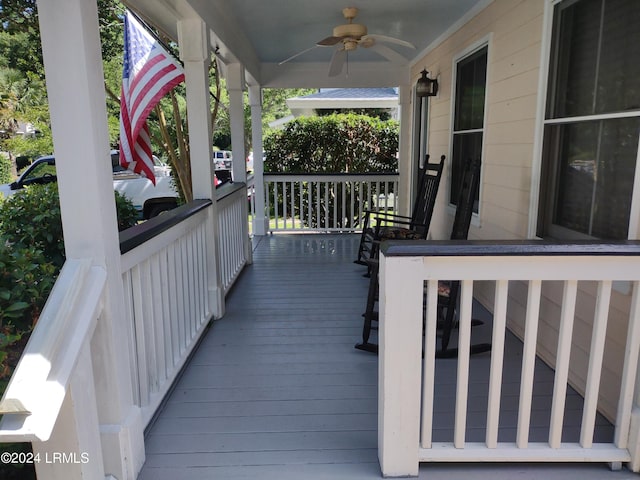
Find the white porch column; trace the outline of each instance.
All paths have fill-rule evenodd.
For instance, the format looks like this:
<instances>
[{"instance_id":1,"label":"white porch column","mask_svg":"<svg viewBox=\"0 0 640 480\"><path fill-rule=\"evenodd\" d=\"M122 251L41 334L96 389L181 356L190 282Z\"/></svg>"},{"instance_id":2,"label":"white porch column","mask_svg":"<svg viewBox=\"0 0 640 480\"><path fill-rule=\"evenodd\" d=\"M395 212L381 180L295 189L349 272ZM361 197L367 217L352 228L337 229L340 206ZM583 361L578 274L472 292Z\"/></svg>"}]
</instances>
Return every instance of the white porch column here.
<instances>
[{"instance_id":1,"label":"white porch column","mask_svg":"<svg viewBox=\"0 0 640 480\"><path fill-rule=\"evenodd\" d=\"M232 64L227 66L227 87L229 95L230 109L230 120L233 166L232 174L234 182L246 182L246 163L245 140L244 115L243 94L245 84L244 77L244 70L241 64Z\"/></svg>"},{"instance_id":2,"label":"white porch column","mask_svg":"<svg viewBox=\"0 0 640 480\"><path fill-rule=\"evenodd\" d=\"M232 177L234 182L247 182L246 165L245 134L243 93L245 85L244 69L241 64L230 64L227 70L227 88L229 93L232 154L233 159L232 168ZM252 263L252 246L249 236L248 221L242 223L242 235L244 246L245 257L248 263ZM247 202L243 202L243 218L248 219L248 213Z\"/></svg>"},{"instance_id":3,"label":"white porch column","mask_svg":"<svg viewBox=\"0 0 640 480\"><path fill-rule=\"evenodd\" d=\"M413 190L414 164L411 159L411 126L412 122L411 93L412 91L411 86L399 86L399 116L400 120L399 137L399 156L398 160L399 178L399 213L402 215L411 215L414 192Z\"/></svg>"},{"instance_id":4,"label":"white porch column","mask_svg":"<svg viewBox=\"0 0 640 480\"><path fill-rule=\"evenodd\" d=\"M251 108L252 141L253 151L253 160L255 191L255 215L252 226L254 235L265 235L268 229L268 219L265 215L264 167L263 158L263 152L261 90L260 86L249 86L249 100Z\"/></svg>"},{"instance_id":5,"label":"white porch column","mask_svg":"<svg viewBox=\"0 0 640 480\"><path fill-rule=\"evenodd\" d=\"M209 300L216 318L222 317L225 311L224 296L218 258L218 213L214 182L214 171L212 161L211 107L210 103L209 80L210 52L207 25L200 19L180 20L178 27L180 55L184 64L189 132L189 142L193 195L194 199L213 199L213 204L207 219L208 254L207 259L209 276Z\"/></svg>"},{"instance_id":6,"label":"white porch column","mask_svg":"<svg viewBox=\"0 0 640 480\"><path fill-rule=\"evenodd\" d=\"M96 2L81 0L38 0L38 5L43 54L53 134L66 254L68 258L87 259L104 268L107 274L103 313L91 343L90 353L93 367L85 379L89 390L95 382L95 394L87 397L91 402L95 397L105 475L113 475L119 479L135 479L144 461L143 429L140 412L133 402L127 332L128 328L122 323L126 317L123 307L124 298L121 275L119 243L109 151L106 105ZM74 421L87 430L96 423L90 417L91 407L75 405L73 409ZM78 451L91 450L91 445L82 444L92 436L86 432L78 438ZM70 478L84 478L80 464Z\"/></svg>"},{"instance_id":7,"label":"white porch column","mask_svg":"<svg viewBox=\"0 0 640 480\"><path fill-rule=\"evenodd\" d=\"M421 389L422 319L423 280L420 274L421 259L414 257L387 257L381 252L380 263L379 307L380 311L379 328L378 405L378 455L383 477L398 477L417 476L419 467L418 453L420 436L419 426Z\"/></svg>"}]
</instances>

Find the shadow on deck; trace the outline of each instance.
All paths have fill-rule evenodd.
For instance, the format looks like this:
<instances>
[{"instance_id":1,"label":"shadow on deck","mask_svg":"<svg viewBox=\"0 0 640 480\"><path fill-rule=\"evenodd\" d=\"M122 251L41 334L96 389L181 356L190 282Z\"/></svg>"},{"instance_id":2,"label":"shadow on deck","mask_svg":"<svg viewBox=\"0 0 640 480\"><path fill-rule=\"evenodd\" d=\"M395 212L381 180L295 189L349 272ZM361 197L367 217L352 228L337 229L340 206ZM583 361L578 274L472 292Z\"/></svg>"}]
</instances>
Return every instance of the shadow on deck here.
<instances>
[{"instance_id":1,"label":"shadow on deck","mask_svg":"<svg viewBox=\"0 0 640 480\"><path fill-rule=\"evenodd\" d=\"M270 480L361 479L381 478L377 455L377 356L352 348L360 338L368 280L362 277L363 268L353 264L357 243L356 235L279 235L262 237L256 244L253 264L247 268L227 298L227 314L212 325L146 437L147 459L139 480L252 479ZM419 477L451 480L500 479L628 479L639 477L627 471L611 472L603 465L422 464ZM453 436L456 360L441 359L436 369L437 407L435 441L450 441ZM470 411L467 428L468 441L483 441L489 353L471 358ZM512 335L507 341L505 363L513 366L505 372L502 402L512 404L501 420L500 441L515 440L521 345ZM546 438L554 373L541 363L536 368L536 394L533 407L531 441ZM473 331L474 340L490 334L490 315L479 307L474 313L488 322ZM613 428L602 418L595 433L610 438ZM572 441L573 425L580 423L580 417L568 423L563 441ZM582 398L572 392L566 408L581 407Z\"/></svg>"}]
</instances>

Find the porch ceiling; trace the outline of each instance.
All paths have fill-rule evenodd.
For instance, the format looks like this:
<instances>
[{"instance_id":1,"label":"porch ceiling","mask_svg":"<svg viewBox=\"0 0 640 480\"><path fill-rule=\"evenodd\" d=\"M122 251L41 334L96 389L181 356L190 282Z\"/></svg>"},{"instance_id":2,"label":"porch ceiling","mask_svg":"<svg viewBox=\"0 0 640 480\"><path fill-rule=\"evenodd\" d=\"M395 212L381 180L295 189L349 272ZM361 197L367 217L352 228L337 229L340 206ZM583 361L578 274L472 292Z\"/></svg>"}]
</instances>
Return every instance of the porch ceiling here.
<instances>
[{"instance_id":1,"label":"porch ceiling","mask_svg":"<svg viewBox=\"0 0 640 480\"><path fill-rule=\"evenodd\" d=\"M405 0L394 2L386 0L324 0L320 2L315 0L205 0L126 0L126 3L177 39L175 20L197 15L203 18L212 31L212 46L218 49L218 56L226 63L242 62L248 74L248 82L272 87L358 87L396 86L410 82L409 69L442 34L493 0ZM320 40L331 35L334 26L346 23L341 10L348 6L355 6L360 10L354 22L365 24L369 32L399 38L415 45L416 50L390 45L394 50L407 58L405 63L393 63L366 48L359 48L348 56L348 70L335 77L328 77L328 67L334 48L314 48L283 65L277 65L283 60L314 45Z\"/></svg>"}]
</instances>

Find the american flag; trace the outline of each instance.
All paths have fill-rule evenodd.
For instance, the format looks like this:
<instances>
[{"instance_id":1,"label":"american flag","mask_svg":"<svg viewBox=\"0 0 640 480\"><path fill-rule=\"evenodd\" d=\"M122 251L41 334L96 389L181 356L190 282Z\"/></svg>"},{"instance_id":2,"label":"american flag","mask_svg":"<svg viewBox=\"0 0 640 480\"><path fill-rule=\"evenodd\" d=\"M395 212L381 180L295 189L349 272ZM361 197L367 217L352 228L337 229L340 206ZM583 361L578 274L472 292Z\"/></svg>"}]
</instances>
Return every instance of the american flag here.
<instances>
[{"instance_id":1,"label":"american flag","mask_svg":"<svg viewBox=\"0 0 640 480\"><path fill-rule=\"evenodd\" d=\"M124 23L124 54L123 77L121 96L120 127L120 163L123 167L145 176L155 185L154 167L148 126L146 120L151 111L165 94L184 80L183 69L178 63L151 35L136 19L130 12L126 12Z\"/></svg>"}]
</instances>

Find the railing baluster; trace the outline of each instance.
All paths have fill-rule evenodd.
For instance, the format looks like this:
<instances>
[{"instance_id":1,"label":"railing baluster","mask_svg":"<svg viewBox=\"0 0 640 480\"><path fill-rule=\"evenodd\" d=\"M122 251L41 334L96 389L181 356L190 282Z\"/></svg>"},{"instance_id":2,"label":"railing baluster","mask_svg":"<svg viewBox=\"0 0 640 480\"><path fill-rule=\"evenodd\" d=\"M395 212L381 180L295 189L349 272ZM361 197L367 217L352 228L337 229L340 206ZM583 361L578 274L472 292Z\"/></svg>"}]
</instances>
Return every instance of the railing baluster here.
<instances>
[{"instance_id":1,"label":"railing baluster","mask_svg":"<svg viewBox=\"0 0 640 480\"><path fill-rule=\"evenodd\" d=\"M640 353L640 323L638 320L640 317L640 282L633 282L633 291L627 331L627 341L625 351L625 360L622 373L621 390L617 413L615 436L615 444L620 448L627 448L628 444L631 419L631 414L634 403L635 386L638 368L638 360Z\"/></svg>"},{"instance_id":2,"label":"railing baluster","mask_svg":"<svg viewBox=\"0 0 640 480\"><path fill-rule=\"evenodd\" d=\"M569 280L564 283L564 287L560 325L558 340L556 367L550 424L549 441L550 448L560 448L566 399L567 384L571 349L571 346L578 282L574 280Z\"/></svg>"},{"instance_id":3,"label":"railing baluster","mask_svg":"<svg viewBox=\"0 0 640 480\"><path fill-rule=\"evenodd\" d=\"M399 205L398 200L397 194L394 194L394 214L398 214L399 213L398 206ZM394 192L398 192L399 190L399 182L396 180L394 183Z\"/></svg>"},{"instance_id":4,"label":"railing baluster","mask_svg":"<svg viewBox=\"0 0 640 480\"><path fill-rule=\"evenodd\" d=\"M304 212L303 203L304 194L303 196L304 190L304 182L301 181L299 184L300 185L299 194L299 205L298 209L299 213L299 229L304 229Z\"/></svg>"},{"instance_id":5,"label":"railing baluster","mask_svg":"<svg viewBox=\"0 0 640 480\"><path fill-rule=\"evenodd\" d=\"M324 212L325 220L324 227L327 228L329 227L329 212L330 214L329 205L329 187L330 183L328 182L324 182L324 196L325 202L324 207Z\"/></svg>"},{"instance_id":6,"label":"railing baluster","mask_svg":"<svg viewBox=\"0 0 640 480\"><path fill-rule=\"evenodd\" d=\"M320 217L321 213L321 186L322 184L319 180L316 185L316 211L315 213L316 223L315 227L320 229L321 225Z\"/></svg>"},{"instance_id":7,"label":"railing baluster","mask_svg":"<svg viewBox=\"0 0 640 480\"><path fill-rule=\"evenodd\" d=\"M291 189L290 206L290 213L291 217L292 229L296 229L295 222L295 210L294 206L295 198L295 185L293 181L290 184Z\"/></svg>"},{"instance_id":8,"label":"railing baluster","mask_svg":"<svg viewBox=\"0 0 640 480\"><path fill-rule=\"evenodd\" d=\"M458 362L457 389L455 411L455 419L454 444L455 448L464 448L466 427L467 405L469 377L470 348L471 340L471 324L473 292L473 281L469 280L461 280L460 309L458 325L459 334L458 345Z\"/></svg>"},{"instance_id":9,"label":"railing baluster","mask_svg":"<svg viewBox=\"0 0 640 480\"><path fill-rule=\"evenodd\" d=\"M497 448L499 422L504 352L506 325L506 320L508 293L508 280L500 280L496 282L494 308L492 340L492 350L489 385L486 440L486 444L488 448Z\"/></svg>"},{"instance_id":10,"label":"railing baluster","mask_svg":"<svg viewBox=\"0 0 640 480\"><path fill-rule=\"evenodd\" d=\"M288 203L287 192L288 194L287 186L287 182L282 182L283 208L283 215L284 229L286 230L288 226Z\"/></svg>"},{"instance_id":11,"label":"railing baluster","mask_svg":"<svg viewBox=\"0 0 640 480\"><path fill-rule=\"evenodd\" d=\"M594 324L592 334L590 353L582 422L580 440L580 445L584 448L591 448L593 443L593 435L597 410L597 406L603 359L609 308L612 284L611 280L604 280L599 283L598 288Z\"/></svg>"},{"instance_id":12,"label":"railing baluster","mask_svg":"<svg viewBox=\"0 0 640 480\"><path fill-rule=\"evenodd\" d=\"M275 218L275 229L278 230L279 228L279 211L278 190L278 182L274 182L274 196Z\"/></svg>"},{"instance_id":13,"label":"railing baluster","mask_svg":"<svg viewBox=\"0 0 640 480\"><path fill-rule=\"evenodd\" d=\"M427 304L425 328L424 332L423 347L424 354L423 359L423 378L421 420L421 433L420 435L422 448L431 448L432 444L433 415L434 399L435 373L435 360L437 336L437 328L438 280L429 280L427 283Z\"/></svg>"},{"instance_id":14,"label":"railing baluster","mask_svg":"<svg viewBox=\"0 0 640 480\"><path fill-rule=\"evenodd\" d=\"M269 225L268 226L268 231L272 230L270 225L271 213L271 204L270 200L271 196L270 194L272 187L272 183L267 180L265 180L265 214L266 214Z\"/></svg>"},{"instance_id":15,"label":"railing baluster","mask_svg":"<svg viewBox=\"0 0 640 480\"><path fill-rule=\"evenodd\" d=\"M517 436L516 443L519 448L526 448L528 444L532 400L537 338L541 292L541 280L530 280L529 287L525 324L525 334L523 352L519 410L518 417Z\"/></svg>"}]
</instances>

